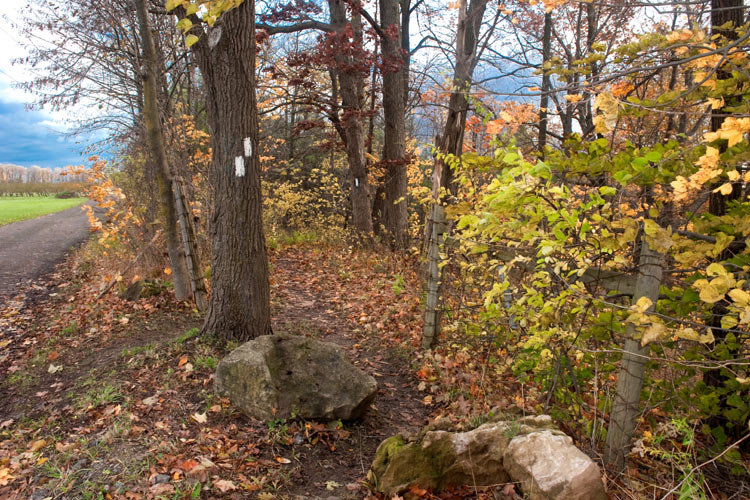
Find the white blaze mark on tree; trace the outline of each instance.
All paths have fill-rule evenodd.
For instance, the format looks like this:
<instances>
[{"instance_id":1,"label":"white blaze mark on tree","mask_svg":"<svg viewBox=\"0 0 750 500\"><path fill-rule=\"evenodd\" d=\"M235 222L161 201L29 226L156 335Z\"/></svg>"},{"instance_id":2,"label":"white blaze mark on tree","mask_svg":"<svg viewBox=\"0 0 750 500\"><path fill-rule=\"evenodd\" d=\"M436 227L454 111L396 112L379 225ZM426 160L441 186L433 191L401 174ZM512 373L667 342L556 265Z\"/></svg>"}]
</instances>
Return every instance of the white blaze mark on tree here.
<instances>
[{"instance_id":1,"label":"white blaze mark on tree","mask_svg":"<svg viewBox=\"0 0 750 500\"><path fill-rule=\"evenodd\" d=\"M218 44L221 38L222 34L222 30L220 26L217 26L210 29L208 38L209 48L212 49Z\"/></svg>"},{"instance_id":2,"label":"white blaze mark on tree","mask_svg":"<svg viewBox=\"0 0 750 500\"><path fill-rule=\"evenodd\" d=\"M244 159L242 156L238 156L236 157L235 158L235 175L238 177L243 177L245 174L245 164Z\"/></svg>"},{"instance_id":3,"label":"white blaze mark on tree","mask_svg":"<svg viewBox=\"0 0 750 500\"><path fill-rule=\"evenodd\" d=\"M355 178L354 181L355 187L358 188L359 188L360 184L359 178Z\"/></svg>"},{"instance_id":4,"label":"white blaze mark on tree","mask_svg":"<svg viewBox=\"0 0 750 500\"><path fill-rule=\"evenodd\" d=\"M248 158L252 156L253 149L252 144L252 140L250 137L246 137L243 142L244 143L244 147L245 157L249 157Z\"/></svg>"}]
</instances>

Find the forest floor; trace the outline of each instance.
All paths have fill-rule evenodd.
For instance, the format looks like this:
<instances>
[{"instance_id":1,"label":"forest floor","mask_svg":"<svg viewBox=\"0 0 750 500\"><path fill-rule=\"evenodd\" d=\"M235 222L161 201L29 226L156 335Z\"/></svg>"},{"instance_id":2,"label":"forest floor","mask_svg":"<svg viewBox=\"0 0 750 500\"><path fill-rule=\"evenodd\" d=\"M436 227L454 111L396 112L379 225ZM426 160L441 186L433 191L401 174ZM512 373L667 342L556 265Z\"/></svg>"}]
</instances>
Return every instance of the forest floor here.
<instances>
[{"instance_id":1,"label":"forest floor","mask_svg":"<svg viewBox=\"0 0 750 500\"><path fill-rule=\"evenodd\" d=\"M418 281L407 262L375 254L321 246L289 247L271 252L273 330L313 336L344 346L355 364L375 377L380 387L375 402L364 418L357 422L255 421L240 414L213 393L213 374L217 361L234 346L198 336L199 314L185 305L176 303L164 294L130 303L113 291L95 301L102 284L101 250L89 243L52 274L28 287L0 310L0 499L100 499L257 498L263 500L294 498L375 498L364 482L377 445L392 434L416 432L438 408L426 390L424 370L411 347L417 344L420 335ZM455 491L440 498L495 498L489 494Z\"/></svg>"}]
</instances>

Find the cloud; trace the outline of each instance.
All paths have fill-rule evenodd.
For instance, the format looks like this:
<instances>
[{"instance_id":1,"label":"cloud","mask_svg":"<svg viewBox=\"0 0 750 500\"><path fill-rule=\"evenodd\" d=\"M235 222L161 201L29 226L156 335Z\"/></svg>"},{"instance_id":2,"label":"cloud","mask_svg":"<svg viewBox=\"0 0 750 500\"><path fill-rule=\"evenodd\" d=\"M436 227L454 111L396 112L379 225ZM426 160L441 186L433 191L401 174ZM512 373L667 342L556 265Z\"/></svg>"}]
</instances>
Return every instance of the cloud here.
<instances>
[{"instance_id":1,"label":"cloud","mask_svg":"<svg viewBox=\"0 0 750 500\"><path fill-rule=\"evenodd\" d=\"M81 164L86 158L79 153L86 148L86 144L77 144L75 139L69 138L60 134L60 129L52 128L56 122L45 111L30 111L25 109L24 103L7 98L8 85L0 81L0 163L9 163L27 166L36 165L44 167L59 167L74 164Z\"/></svg>"}]
</instances>

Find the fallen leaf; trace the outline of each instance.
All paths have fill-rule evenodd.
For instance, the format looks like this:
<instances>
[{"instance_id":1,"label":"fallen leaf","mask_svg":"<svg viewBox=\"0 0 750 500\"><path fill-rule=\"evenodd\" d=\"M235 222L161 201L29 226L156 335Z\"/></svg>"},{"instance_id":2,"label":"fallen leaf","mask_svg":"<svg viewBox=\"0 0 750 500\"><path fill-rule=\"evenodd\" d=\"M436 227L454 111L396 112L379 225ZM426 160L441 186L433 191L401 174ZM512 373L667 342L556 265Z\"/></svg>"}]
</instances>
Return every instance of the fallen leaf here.
<instances>
[{"instance_id":1,"label":"fallen leaf","mask_svg":"<svg viewBox=\"0 0 750 500\"><path fill-rule=\"evenodd\" d=\"M205 413L197 413L197 412L193 414L192 413L191 418L198 423L202 424L207 422L207 414Z\"/></svg>"},{"instance_id":2,"label":"fallen leaf","mask_svg":"<svg viewBox=\"0 0 750 500\"><path fill-rule=\"evenodd\" d=\"M149 491L154 495L163 495L170 494L174 492L174 486L169 483L160 483L154 485L149 488Z\"/></svg>"},{"instance_id":3,"label":"fallen leaf","mask_svg":"<svg viewBox=\"0 0 750 500\"><path fill-rule=\"evenodd\" d=\"M50 364L47 371L51 374L58 373L56 372L62 371L63 367L62 365L58 365Z\"/></svg>"},{"instance_id":4,"label":"fallen leaf","mask_svg":"<svg viewBox=\"0 0 750 500\"><path fill-rule=\"evenodd\" d=\"M14 479L14 476L11 475L10 470L9 468L5 467L1 468L0 469L0 486L4 486Z\"/></svg>"},{"instance_id":5,"label":"fallen leaf","mask_svg":"<svg viewBox=\"0 0 750 500\"><path fill-rule=\"evenodd\" d=\"M57 359L59 357L59 353L56 351L51 351L48 355L48 359L49 361L53 361Z\"/></svg>"},{"instance_id":6,"label":"fallen leaf","mask_svg":"<svg viewBox=\"0 0 750 500\"><path fill-rule=\"evenodd\" d=\"M184 471L187 472L199 465L198 462L192 459L188 459L181 463L181 464L177 466Z\"/></svg>"},{"instance_id":7,"label":"fallen leaf","mask_svg":"<svg viewBox=\"0 0 750 500\"><path fill-rule=\"evenodd\" d=\"M159 396L156 395L149 397L142 400L142 404L146 405L147 406L151 406L155 405L158 401L158 397Z\"/></svg>"},{"instance_id":8,"label":"fallen leaf","mask_svg":"<svg viewBox=\"0 0 750 500\"><path fill-rule=\"evenodd\" d=\"M218 480L213 482L213 485L223 493L237 489L237 487L232 480Z\"/></svg>"},{"instance_id":9,"label":"fallen leaf","mask_svg":"<svg viewBox=\"0 0 750 500\"><path fill-rule=\"evenodd\" d=\"M179 360L178 363L178 367L182 367L184 365L188 362L188 357L187 355L183 355Z\"/></svg>"},{"instance_id":10,"label":"fallen leaf","mask_svg":"<svg viewBox=\"0 0 750 500\"><path fill-rule=\"evenodd\" d=\"M13 424L14 420L13 418L0 422L0 429L2 429L8 427Z\"/></svg>"},{"instance_id":11,"label":"fallen leaf","mask_svg":"<svg viewBox=\"0 0 750 500\"><path fill-rule=\"evenodd\" d=\"M274 458L278 463L285 464L289 464L292 462L289 459L278 456Z\"/></svg>"},{"instance_id":12,"label":"fallen leaf","mask_svg":"<svg viewBox=\"0 0 750 500\"><path fill-rule=\"evenodd\" d=\"M42 439L40 440L35 441L30 445L29 449L32 453L36 452L45 447L47 443L46 440Z\"/></svg>"}]
</instances>

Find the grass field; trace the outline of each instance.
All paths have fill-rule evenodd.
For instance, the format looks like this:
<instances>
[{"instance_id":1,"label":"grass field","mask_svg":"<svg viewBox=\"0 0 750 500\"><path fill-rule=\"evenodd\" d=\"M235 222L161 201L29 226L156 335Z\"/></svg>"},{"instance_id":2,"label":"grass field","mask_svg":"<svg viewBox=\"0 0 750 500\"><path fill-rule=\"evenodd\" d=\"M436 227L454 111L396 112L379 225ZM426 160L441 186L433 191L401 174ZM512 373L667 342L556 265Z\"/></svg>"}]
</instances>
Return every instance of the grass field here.
<instances>
[{"instance_id":1,"label":"grass field","mask_svg":"<svg viewBox=\"0 0 750 500\"><path fill-rule=\"evenodd\" d=\"M38 217L42 215L58 212L72 207L80 205L86 201L84 197L65 199L59 199L54 197L38 196L30 196L28 197L0 197L0 226L14 222Z\"/></svg>"}]
</instances>

